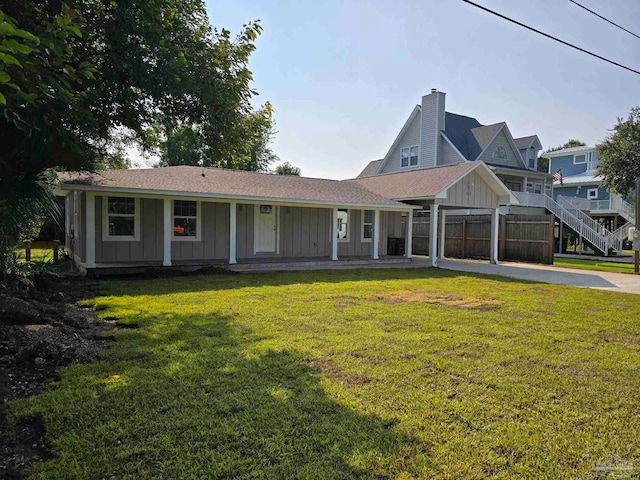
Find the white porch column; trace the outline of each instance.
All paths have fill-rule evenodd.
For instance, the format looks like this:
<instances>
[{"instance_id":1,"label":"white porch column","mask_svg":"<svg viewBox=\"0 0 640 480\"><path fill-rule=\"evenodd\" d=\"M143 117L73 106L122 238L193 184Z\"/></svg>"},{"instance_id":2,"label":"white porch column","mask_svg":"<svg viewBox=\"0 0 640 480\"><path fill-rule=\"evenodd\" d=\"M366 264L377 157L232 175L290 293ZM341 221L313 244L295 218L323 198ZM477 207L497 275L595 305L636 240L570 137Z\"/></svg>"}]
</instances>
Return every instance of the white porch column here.
<instances>
[{"instance_id":1,"label":"white porch column","mask_svg":"<svg viewBox=\"0 0 640 480\"><path fill-rule=\"evenodd\" d=\"M445 240L446 218L446 210L442 209L440 210L439 227L439 236L438 259L445 259Z\"/></svg>"},{"instance_id":2,"label":"white porch column","mask_svg":"<svg viewBox=\"0 0 640 480\"><path fill-rule=\"evenodd\" d=\"M379 253L380 231L380 210L376 209L374 212L374 220L373 243L373 249L372 258L375 260L379 259ZM364 215L364 210L362 214Z\"/></svg>"},{"instance_id":3,"label":"white porch column","mask_svg":"<svg viewBox=\"0 0 640 480\"><path fill-rule=\"evenodd\" d=\"M86 268L95 268L95 237L96 233L95 214L95 193L91 192L86 192L86 219L85 238L86 242L85 261Z\"/></svg>"},{"instance_id":4,"label":"white porch column","mask_svg":"<svg viewBox=\"0 0 640 480\"><path fill-rule=\"evenodd\" d=\"M331 232L331 241L332 249L331 260L336 261L338 260L338 238L337 240L338 232L338 208L334 208L332 211Z\"/></svg>"},{"instance_id":5,"label":"white porch column","mask_svg":"<svg viewBox=\"0 0 640 480\"><path fill-rule=\"evenodd\" d=\"M163 266L172 266L171 253L172 231L172 218L171 220L172 213L171 204L172 200L166 197L163 201Z\"/></svg>"},{"instance_id":6,"label":"white porch column","mask_svg":"<svg viewBox=\"0 0 640 480\"><path fill-rule=\"evenodd\" d=\"M430 265L433 267L437 267L437 248L438 226L438 205L434 203L430 207L430 228L429 249Z\"/></svg>"},{"instance_id":7,"label":"white porch column","mask_svg":"<svg viewBox=\"0 0 640 480\"><path fill-rule=\"evenodd\" d=\"M236 264L237 262L236 256L237 244L237 202L231 200L230 205L230 209L229 250L229 264Z\"/></svg>"},{"instance_id":8,"label":"white porch column","mask_svg":"<svg viewBox=\"0 0 640 480\"><path fill-rule=\"evenodd\" d=\"M491 231L490 254L490 264L498 264L498 248L499 226L499 208L495 208L492 213L491 220Z\"/></svg>"},{"instance_id":9,"label":"white porch column","mask_svg":"<svg viewBox=\"0 0 640 480\"><path fill-rule=\"evenodd\" d=\"M407 212L407 223L405 243L405 252L406 258L412 258L412 249L413 215L413 209Z\"/></svg>"}]
</instances>

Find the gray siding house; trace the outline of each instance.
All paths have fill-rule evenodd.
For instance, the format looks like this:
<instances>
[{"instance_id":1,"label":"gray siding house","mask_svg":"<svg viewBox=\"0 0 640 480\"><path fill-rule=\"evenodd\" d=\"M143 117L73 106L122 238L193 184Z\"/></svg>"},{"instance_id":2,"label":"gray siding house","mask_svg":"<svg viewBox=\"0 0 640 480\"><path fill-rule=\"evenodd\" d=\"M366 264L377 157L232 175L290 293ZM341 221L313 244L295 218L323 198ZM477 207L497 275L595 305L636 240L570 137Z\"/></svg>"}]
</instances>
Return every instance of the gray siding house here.
<instances>
[{"instance_id":1,"label":"gray siding house","mask_svg":"<svg viewBox=\"0 0 640 480\"><path fill-rule=\"evenodd\" d=\"M59 173L59 189L66 199L66 246L79 270L88 273L137 267L253 263L283 259L294 261L355 259L365 257L377 260L387 254L388 238L405 238L405 258L411 258L413 210L423 208L489 208L497 214L500 205L514 201L506 188L482 161L462 164L422 169L420 173L409 176L404 172L340 181L183 166L148 169L112 170L96 173ZM436 233L431 254L432 264L436 266ZM497 227L493 244L497 253ZM497 254L490 258L497 262Z\"/></svg>"}]
</instances>

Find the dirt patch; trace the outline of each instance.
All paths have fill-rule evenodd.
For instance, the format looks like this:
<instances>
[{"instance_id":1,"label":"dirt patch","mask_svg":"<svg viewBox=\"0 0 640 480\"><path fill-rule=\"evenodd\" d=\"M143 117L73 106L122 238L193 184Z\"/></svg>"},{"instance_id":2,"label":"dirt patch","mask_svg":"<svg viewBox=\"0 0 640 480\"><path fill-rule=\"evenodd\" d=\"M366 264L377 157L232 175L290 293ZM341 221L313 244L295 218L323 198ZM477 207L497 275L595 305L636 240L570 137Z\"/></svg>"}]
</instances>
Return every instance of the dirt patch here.
<instances>
[{"instance_id":1,"label":"dirt patch","mask_svg":"<svg viewBox=\"0 0 640 480\"><path fill-rule=\"evenodd\" d=\"M419 303L423 303L448 306L456 308L474 310L492 310L497 309L504 303L495 299L487 298L467 297L451 293L446 294L424 290L401 290L399 291L387 292L376 295L376 298L390 304L397 304L406 302Z\"/></svg>"},{"instance_id":2,"label":"dirt patch","mask_svg":"<svg viewBox=\"0 0 640 480\"><path fill-rule=\"evenodd\" d=\"M322 373L330 375L337 378L341 384L345 384L351 386L357 386L370 383L372 379L364 375L353 373L347 373L342 371L332 362L328 359L318 358L320 359L315 359L309 362L309 365Z\"/></svg>"},{"instance_id":3,"label":"dirt patch","mask_svg":"<svg viewBox=\"0 0 640 480\"><path fill-rule=\"evenodd\" d=\"M20 472L26 467L50 457L51 453L45 443L45 427L39 418L20 419L16 425L9 425L6 418L6 405L10 400L37 394L43 391L50 382L58 378L58 371L62 366L91 362L110 341L101 335L113 326L94 322L94 312L89 309L82 309L75 306L76 302L91 295L85 279L46 274L35 281L20 279L0 286L0 478L21 478Z\"/></svg>"}]
</instances>

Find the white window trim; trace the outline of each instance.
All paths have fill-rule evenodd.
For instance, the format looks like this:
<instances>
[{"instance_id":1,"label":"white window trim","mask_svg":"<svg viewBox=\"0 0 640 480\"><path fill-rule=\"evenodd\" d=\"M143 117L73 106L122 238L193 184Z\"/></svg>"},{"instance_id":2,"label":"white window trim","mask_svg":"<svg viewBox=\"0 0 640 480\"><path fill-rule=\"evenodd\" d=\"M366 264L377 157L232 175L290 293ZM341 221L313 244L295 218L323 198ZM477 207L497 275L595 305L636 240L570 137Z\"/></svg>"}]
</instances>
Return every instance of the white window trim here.
<instances>
[{"instance_id":1,"label":"white window trim","mask_svg":"<svg viewBox=\"0 0 640 480\"><path fill-rule=\"evenodd\" d=\"M365 211L371 211L373 215L374 219L371 223L366 223L372 225L373 228L375 228L375 210L371 210L367 209L368 210L361 210L361 242L365 243L369 243L373 241L373 238L366 238L364 237L365 229ZM372 236L373 234L373 229L372 231Z\"/></svg>"},{"instance_id":2,"label":"white window trim","mask_svg":"<svg viewBox=\"0 0 640 480\"><path fill-rule=\"evenodd\" d=\"M418 167L420 162L420 152L419 145L415 144L417 145L406 146L408 147L402 147L400 150L400 168L404 169ZM408 161L408 165L403 167L402 162L402 153L405 149L409 151ZM416 160L416 164L414 165L411 164L411 150L412 148L416 148L418 152L417 151Z\"/></svg>"},{"instance_id":3,"label":"white window trim","mask_svg":"<svg viewBox=\"0 0 640 480\"><path fill-rule=\"evenodd\" d=\"M140 241L140 198L127 195L109 195L101 197L102 205L102 233L103 233L102 237L103 241ZM108 198L134 198L134 236L109 236L108 205Z\"/></svg>"},{"instance_id":4,"label":"white window trim","mask_svg":"<svg viewBox=\"0 0 640 480\"><path fill-rule=\"evenodd\" d=\"M573 157L573 164L576 165L580 165L587 164L587 154L585 153L581 153L583 154L575 154ZM584 161L580 162L578 162L577 163L576 158L580 156L582 156L584 157Z\"/></svg>"},{"instance_id":5,"label":"white window trim","mask_svg":"<svg viewBox=\"0 0 640 480\"><path fill-rule=\"evenodd\" d=\"M590 200L598 199L598 188L591 188L587 189L587 199ZM595 194L594 196L590 196L593 194Z\"/></svg>"},{"instance_id":6,"label":"white window trim","mask_svg":"<svg viewBox=\"0 0 640 480\"><path fill-rule=\"evenodd\" d=\"M193 200L171 199L171 222L172 241L201 241L202 216L201 211L201 202L196 200L196 237L186 236L176 236L174 231L175 211L175 200L182 201L195 201ZM179 216L179 218L193 218L191 217L187 217Z\"/></svg>"},{"instance_id":7,"label":"white window trim","mask_svg":"<svg viewBox=\"0 0 640 480\"><path fill-rule=\"evenodd\" d=\"M349 241L350 236L351 232L350 233L351 223L351 216L350 209L339 208L338 211L346 211L347 215L347 236L344 238L340 238L338 239L338 243L348 243Z\"/></svg>"}]
</instances>

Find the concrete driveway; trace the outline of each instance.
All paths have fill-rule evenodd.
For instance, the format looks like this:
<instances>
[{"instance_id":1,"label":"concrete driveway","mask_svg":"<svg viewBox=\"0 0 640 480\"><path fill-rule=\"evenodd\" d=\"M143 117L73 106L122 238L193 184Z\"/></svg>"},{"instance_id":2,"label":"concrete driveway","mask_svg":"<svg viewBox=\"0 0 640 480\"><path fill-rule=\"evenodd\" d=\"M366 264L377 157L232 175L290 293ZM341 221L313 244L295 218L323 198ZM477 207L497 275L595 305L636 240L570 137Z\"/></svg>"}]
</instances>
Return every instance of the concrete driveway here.
<instances>
[{"instance_id":1,"label":"concrete driveway","mask_svg":"<svg viewBox=\"0 0 640 480\"><path fill-rule=\"evenodd\" d=\"M550 265L544 265L509 262L504 262L498 265L492 265L485 261L445 259L438 261L438 267L449 270L487 274L499 275L523 280L613 291L636 294L640 294L640 275L582 270L557 267Z\"/></svg>"}]
</instances>

